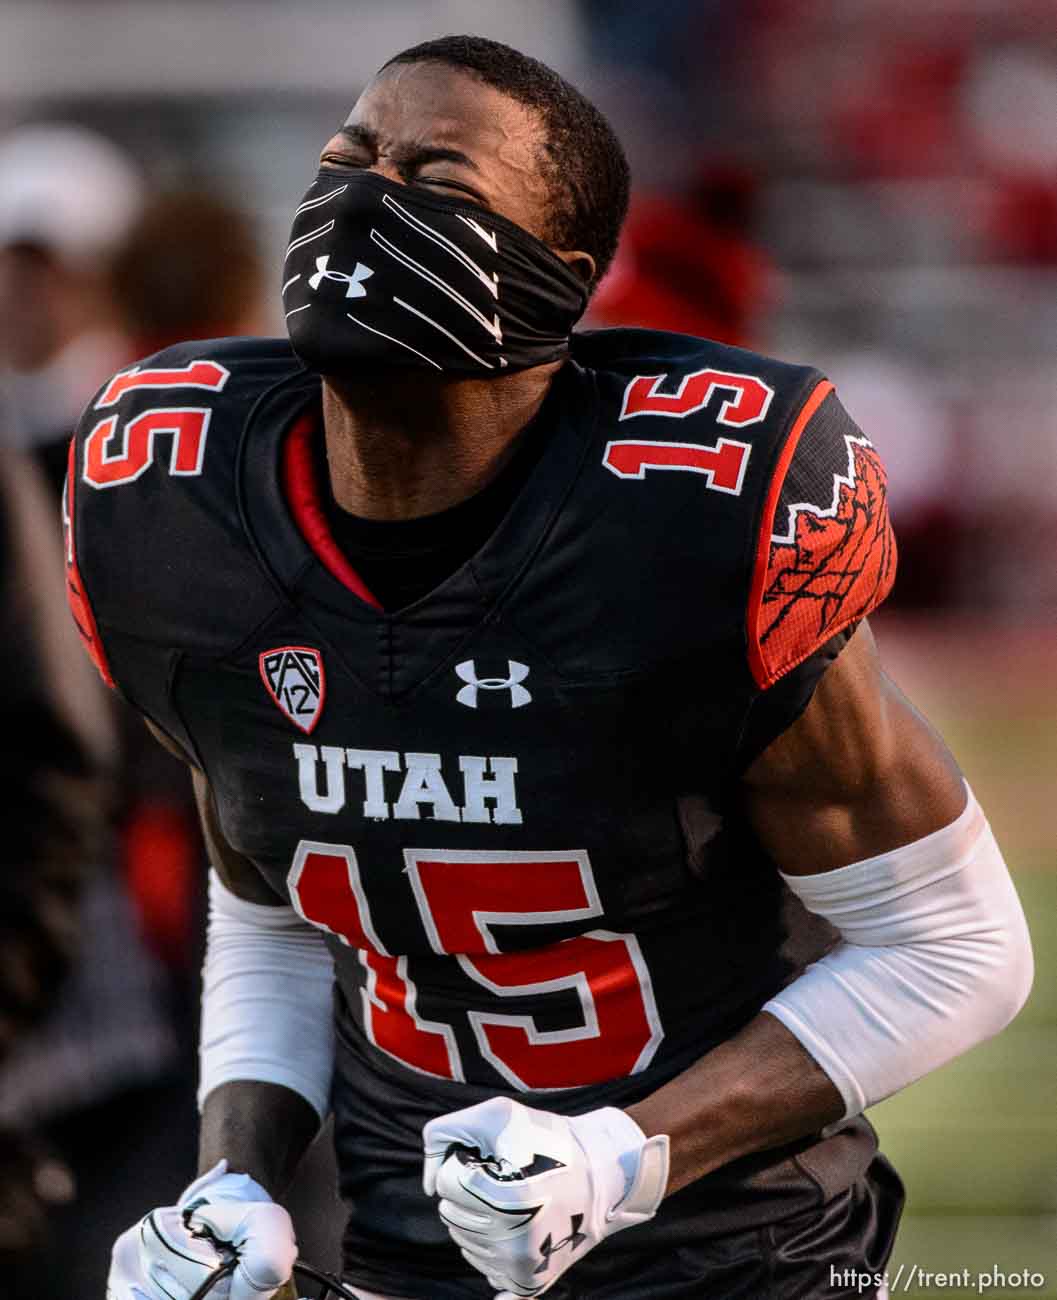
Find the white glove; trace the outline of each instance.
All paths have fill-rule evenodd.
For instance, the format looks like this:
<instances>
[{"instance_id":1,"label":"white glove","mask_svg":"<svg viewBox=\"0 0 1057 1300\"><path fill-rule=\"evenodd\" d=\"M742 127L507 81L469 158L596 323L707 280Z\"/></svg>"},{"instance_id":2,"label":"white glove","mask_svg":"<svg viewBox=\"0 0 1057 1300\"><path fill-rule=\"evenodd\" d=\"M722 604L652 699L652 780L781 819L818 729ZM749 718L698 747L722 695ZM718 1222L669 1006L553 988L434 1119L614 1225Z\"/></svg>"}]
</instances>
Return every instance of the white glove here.
<instances>
[{"instance_id":1,"label":"white glove","mask_svg":"<svg viewBox=\"0 0 1057 1300\"><path fill-rule=\"evenodd\" d=\"M573 1118L532 1109L508 1098L496 1098L433 1120L424 1125L424 1188L427 1195L440 1195L438 1212L463 1255L501 1294L496 1300L542 1295L564 1272L609 1235L654 1217L668 1183L668 1136L647 1137L624 1111L607 1107Z\"/></svg>"},{"instance_id":2,"label":"white glove","mask_svg":"<svg viewBox=\"0 0 1057 1300\"><path fill-rule=\"evenodd\" d=\"M223 1160L190 1185L175 1205L155 1209L118 1238L113 1248L107 1287L107 1300L188 1300L207 1277L234 1255L239 1259L233 1274L219 1281L208 1300L267 1300L291 1275L298 1251L290 1216L248 1175L227 1172L227 1162Z\"/></svg>"}]
</instances>

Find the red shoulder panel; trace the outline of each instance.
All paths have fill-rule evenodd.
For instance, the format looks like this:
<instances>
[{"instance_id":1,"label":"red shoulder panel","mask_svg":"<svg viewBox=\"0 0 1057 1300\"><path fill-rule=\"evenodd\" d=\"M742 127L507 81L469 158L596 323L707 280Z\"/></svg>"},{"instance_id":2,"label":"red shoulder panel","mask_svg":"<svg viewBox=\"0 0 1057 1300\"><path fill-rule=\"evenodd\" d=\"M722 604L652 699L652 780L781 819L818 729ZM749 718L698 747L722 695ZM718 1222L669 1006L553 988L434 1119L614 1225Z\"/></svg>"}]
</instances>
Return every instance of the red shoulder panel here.
<instances>
[{"instance_id":1,"label":"red shoulder panel","mask_svg":"<svg viewBox=\"0 0 1057 1300\"><path fill-rule=\"evenodd\" d=\"M805 432L834 387L825 380L813 390L793 424L770 485L759 529L748 608L748 647L750 667L758 687L767 688L817 650L837 632L866 616L886 598L895 576L896 548L887 509L885 472L877 452L840 408L842 423L828 425L825 473L807 473L818 485L806 501L782 493ZM817 450L803 449L802 456L817 455Z\"/></svg>"},{"instance_id":2,"label":"red shoulder panel","mask_svg":"<svg viewBox=\"0 0 1057 1300\"><path fill-rule=\"evenodd\" d=\"M78 568L75 546L74 515L77 477L76 466L76 438L72 438L69 447L67 474L63 503L63 519L65 536L66 588L68 605L86 650L107 686L113 688L115 684L98 631L94 614Z\"/></svg>"}]
</instances>

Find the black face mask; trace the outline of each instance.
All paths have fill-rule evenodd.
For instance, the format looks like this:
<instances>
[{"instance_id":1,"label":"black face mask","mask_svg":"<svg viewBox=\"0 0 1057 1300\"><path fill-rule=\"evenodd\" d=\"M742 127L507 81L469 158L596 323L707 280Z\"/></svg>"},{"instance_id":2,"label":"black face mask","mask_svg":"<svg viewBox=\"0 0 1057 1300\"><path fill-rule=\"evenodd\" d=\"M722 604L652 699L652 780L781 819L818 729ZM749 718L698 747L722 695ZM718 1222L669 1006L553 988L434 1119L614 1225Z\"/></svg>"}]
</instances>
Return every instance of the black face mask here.
<instances>
[{"instance_id":1,"label":"black face mask","mask_svg":"<svg viewBox=\"0 0 1057 1300\"><path fill-rule=\"evenodd\" d=\"M567 354L569 334L587 305L587 289L580 279L541 242L507 219L461 200L428 195L370 172L321 172L295 214L285 266L283 296L288 332L294 350L308 366L325 374L351 376L387 365L489 377L550 362Z\"/></svg>"}]
</instances>

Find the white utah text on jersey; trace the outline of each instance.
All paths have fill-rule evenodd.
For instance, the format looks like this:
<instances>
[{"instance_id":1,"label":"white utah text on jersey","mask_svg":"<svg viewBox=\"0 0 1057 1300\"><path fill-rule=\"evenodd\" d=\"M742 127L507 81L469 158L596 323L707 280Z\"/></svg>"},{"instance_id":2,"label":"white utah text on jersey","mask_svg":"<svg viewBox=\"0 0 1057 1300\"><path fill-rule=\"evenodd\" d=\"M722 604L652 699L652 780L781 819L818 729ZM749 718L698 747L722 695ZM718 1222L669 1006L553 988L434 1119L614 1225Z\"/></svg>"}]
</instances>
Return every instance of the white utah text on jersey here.
<instances>
[{"instance_id":1,"label":"white utah text on jersey","mask_svg":"<svg viewBox=\"0 0 1057 1300\"><path fill-rule=\"evenodd\" d=\"M443 771L440 754L373 750L295 743L292 748L297 765L300 796L305 806L316 813L337 814L345 808L350 799L361 797L364 818L419 820L425 818L452 822L519 825L523 822L516 789L517 758L500 756L458 756L462 805L457 805ZM402 774L398 791L395 774Z\"/></svg>"}]
</instances>

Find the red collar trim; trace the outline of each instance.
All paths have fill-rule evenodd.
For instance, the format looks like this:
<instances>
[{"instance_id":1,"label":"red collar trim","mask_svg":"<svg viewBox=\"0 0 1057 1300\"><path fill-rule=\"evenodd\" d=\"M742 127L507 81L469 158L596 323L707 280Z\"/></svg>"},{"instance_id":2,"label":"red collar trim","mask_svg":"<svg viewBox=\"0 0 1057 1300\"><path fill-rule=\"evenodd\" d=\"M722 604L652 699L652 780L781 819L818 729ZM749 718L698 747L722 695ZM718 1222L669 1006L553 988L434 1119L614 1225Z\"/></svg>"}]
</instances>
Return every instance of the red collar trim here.
<instances>
[{"instance_id":1,"label":"red collar trim","mask_svg":"<svg viewBox=\"0 0 1057 1300\"><path fill-rule=\"evenodd\" d=\"M320 500L313 449L316 421L310 413L296 421L285 438L282 453L282 487L293 518L308 545L327 570L352 593L377 610L383 610L382 605L371 592L340 549L331 532Z\"/></svg>"}]
</instances>

